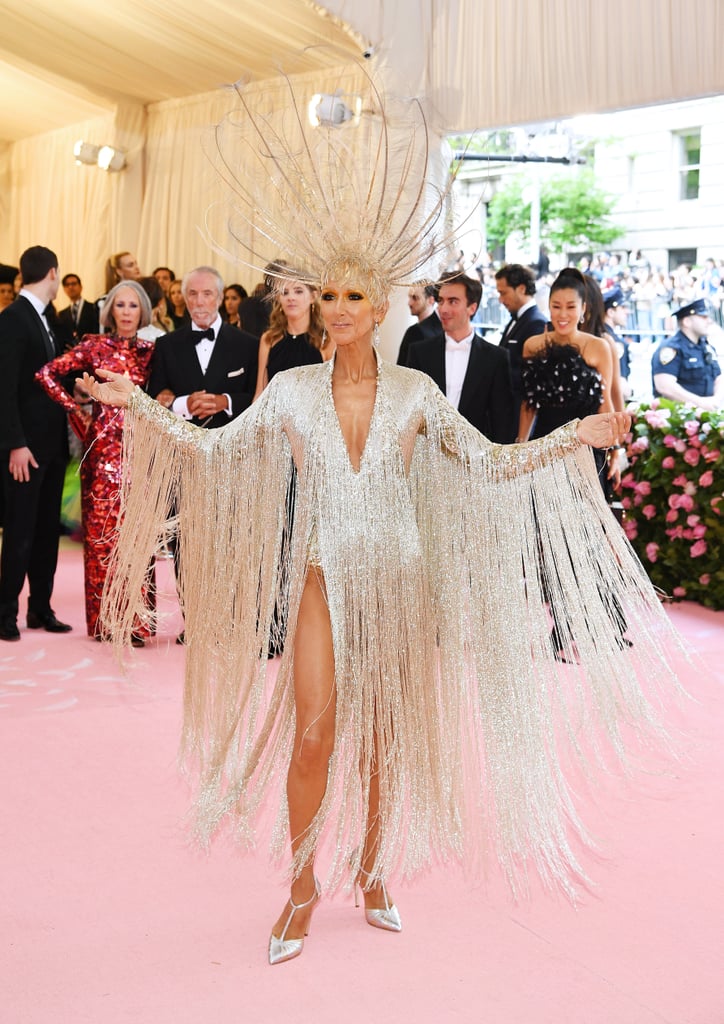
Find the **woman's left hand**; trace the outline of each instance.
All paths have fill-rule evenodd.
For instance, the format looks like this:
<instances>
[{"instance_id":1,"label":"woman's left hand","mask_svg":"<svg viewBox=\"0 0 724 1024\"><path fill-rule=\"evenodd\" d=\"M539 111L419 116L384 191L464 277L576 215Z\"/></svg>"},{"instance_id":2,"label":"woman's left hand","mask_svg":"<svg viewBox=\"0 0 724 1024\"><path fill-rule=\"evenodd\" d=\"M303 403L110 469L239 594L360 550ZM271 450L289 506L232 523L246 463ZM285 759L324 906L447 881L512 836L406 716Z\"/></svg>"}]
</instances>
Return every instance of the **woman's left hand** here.
<instances>
[{"instance_id":1,"label":"woman's left hand","mask_svg":"<svg viewBox=\"0 0 724 1024\"><path fill-rule=\"evenodd\" d=\"M134 385L130 379L124 375L116 372L98 368L95 376L85 372L78 382L93 399L105 405L124 407L128 404L128 398L134 389ZM105 383L98 382L97 377L101 378Z\"/></svg>"},{"instance_id":2,"label":"woman's left hand","mask_svg":"<svg viewBox=\"0 0 724 1024\"><path fill-rule=\"evenodd\" d=\"M610 412L588 416L580 420L577 433L581 442L596 448L610 448L622 444L631 427L631 415L625 412Z\"/></svg>"}]
</instances>

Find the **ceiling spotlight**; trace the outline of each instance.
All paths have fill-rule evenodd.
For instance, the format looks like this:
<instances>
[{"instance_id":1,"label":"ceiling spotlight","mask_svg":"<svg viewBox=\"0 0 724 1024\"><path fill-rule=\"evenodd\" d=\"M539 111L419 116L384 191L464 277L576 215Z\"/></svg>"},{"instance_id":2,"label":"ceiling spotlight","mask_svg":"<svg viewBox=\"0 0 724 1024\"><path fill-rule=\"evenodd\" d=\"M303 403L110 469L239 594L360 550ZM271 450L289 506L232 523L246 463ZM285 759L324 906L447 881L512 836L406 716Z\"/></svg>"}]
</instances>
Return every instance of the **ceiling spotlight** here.
<instances>
[{"instance_id":1,"label":"ceiling spotlight","mask_svg":"<svg viewBox=\"0 0 724 1024\"><path fill-rule=\"evenodd\" d=\"M109 146L101 146L97 156L97 164L102 169L113 172L121 171L126 165L126 154L122 151Z\"/></svg>"},{"instance_id":2,"label":"ceiling spotlight","mask_svg":"<svg viewBox=\"0 0 724 1024\"><path fill-rule=\"evenodd\" d=\"M98 160L100 147L83 141L78 139L74 146L74 156L77 164L96 165Z\"/></svg>"},{"instance_id":3,"label":"ceiling spotlight","mask_svg":"<svg viewBox=\"0 0 724 1024\"><path fill-rule=\"evenodd\" d=\"M356 126L359 122L362 106L362 98L358 96L344 96L340 90L334 94L315 94L310 101L308 108L308 117L310 125L314 127L339 127L345 124Z\"/></svg>"}]
</instances>

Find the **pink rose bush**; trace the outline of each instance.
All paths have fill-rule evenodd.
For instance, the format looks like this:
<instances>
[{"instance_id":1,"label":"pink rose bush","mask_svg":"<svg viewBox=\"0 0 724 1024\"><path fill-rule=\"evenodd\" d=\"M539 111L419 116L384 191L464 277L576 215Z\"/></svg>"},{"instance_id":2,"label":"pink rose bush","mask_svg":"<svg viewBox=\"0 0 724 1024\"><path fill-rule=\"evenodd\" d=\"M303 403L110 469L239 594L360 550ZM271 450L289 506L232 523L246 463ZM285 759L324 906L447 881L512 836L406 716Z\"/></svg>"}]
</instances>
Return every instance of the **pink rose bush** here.
<instances>
[{"instance_id":1,"label":"pink rose bush","mask_svg":"<svg viewBox=\"0 0 724 1024\"><path fill-rule=\"evenodd\" d=\"M659 549L659 545L654 542L652 542L646 545L646 555L649 561L653 563L656 562L658 554Z\"/></svg>"},{"instance_id":2,"label":"pink rose bush","mask_svg":"<svg viewBox=\"0 0 724 1024\"><path fill-rule=\"evenodd\" d=\"M625 510L624 528L654 584L677 599L686 598L717 609L724 608L724 504L724 460L721 455L724 438L724 413L706 411L657 398L653 403L629 407L635 417L627 447L629 466L623 477L621 500Z\"/></svg>"}]
</instances>

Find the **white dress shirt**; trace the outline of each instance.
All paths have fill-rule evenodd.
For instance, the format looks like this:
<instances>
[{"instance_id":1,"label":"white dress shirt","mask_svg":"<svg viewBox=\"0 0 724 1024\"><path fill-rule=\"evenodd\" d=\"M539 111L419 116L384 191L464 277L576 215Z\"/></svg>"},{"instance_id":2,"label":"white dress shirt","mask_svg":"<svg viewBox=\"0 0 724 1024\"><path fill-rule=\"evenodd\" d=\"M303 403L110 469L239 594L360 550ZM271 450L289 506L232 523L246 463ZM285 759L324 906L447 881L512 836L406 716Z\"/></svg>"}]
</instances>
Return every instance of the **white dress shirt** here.
<instances>
[{"instance_id":1,"label":"white dress shirt","mask_svg":"<svg viewBox=\"0 0 724 1024\"><path fill-rule=\"evenodd\" d=\"M215 321L210 325L214 332L214 339L205 337L197 344L195 349L202 373L206 374L222 324L222 318L218 314ZM188 409L187 401L190 395L176 396L172 406L172 411L182 418L189 420L193 418ZM230 419L233 414L231 395L227 394L227 406L225 411ZM192 332L202 330L192 323Z\"/></svg>"},{"instance_id":2,"label":"white dress shirt","mask_svg":"<svg viewBox=\"0 0 724 1024\"><path fill-rule=\"evenodd\" d=\"M454 407L458 409L462 390L469 362L472 341L476 333L472 329L470 333L465 339L458 341L445 334L445 363L446 397Z\"/></svg>"}]
</instances>

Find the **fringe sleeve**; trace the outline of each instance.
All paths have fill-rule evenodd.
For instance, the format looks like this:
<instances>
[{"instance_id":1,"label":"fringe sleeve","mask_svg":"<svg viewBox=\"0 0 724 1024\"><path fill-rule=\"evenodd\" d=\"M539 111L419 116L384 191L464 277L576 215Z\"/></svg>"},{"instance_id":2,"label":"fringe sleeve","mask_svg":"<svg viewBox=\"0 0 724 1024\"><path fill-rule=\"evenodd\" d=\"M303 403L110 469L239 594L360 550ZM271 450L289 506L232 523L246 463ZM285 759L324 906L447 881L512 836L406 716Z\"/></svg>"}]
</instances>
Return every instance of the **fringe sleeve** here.
<instances>
[{"instance_id":1,"label":"fringe sleeve","mask_svg":"<svg viewBox=\"0 0 724 1024\"><path fill-rule=\"evenodd\" d=\"M424 434L416 443L411 483L433 596L443 688L457 687L462 695L459 728L459 754L466 781L460 800L473 814L467 836L479 850L474 822L487 821L493 846L514 890L525 889L527 868L533 864L542 878L572 894L583 875L572 838L589 842L572 793L570 768L628 763L624 737L667 742L660 720L663 703L682 690L668 658L682 648L643 569L603 498L591 451L578 442L575 422L540 440L517 445L493 445L466 423L433 387L427 393ZM555 659L549 605L555 609L567 665Z\"/></svg>"},{"instance_id":2,"label":"fringe sleeve","mask_svg":"<svg viewBox=\"0 0 724 1024\"><path fill-rule=\"evenodd\" d=\"M182 758L195 761L200 777L200 790L212 811L196 806L206 840L228 808L219 795L223 764L234 778L245 778L254 740L263 729L263 701L269 641L273 639L275 602L282 587L284 566L280 555L285 534L288 490L292 464L289 443L277 415L277 389L273 381L258 401L226 427L207 431L181 420L137 389L126 412L122 521L101 608L103 627L116 644L127 645L136 617L148 619L149 611L137 600L149 563L170 530L178 529L181 567L180 585L187 643Z\"/></svg>"}]
</instances>

